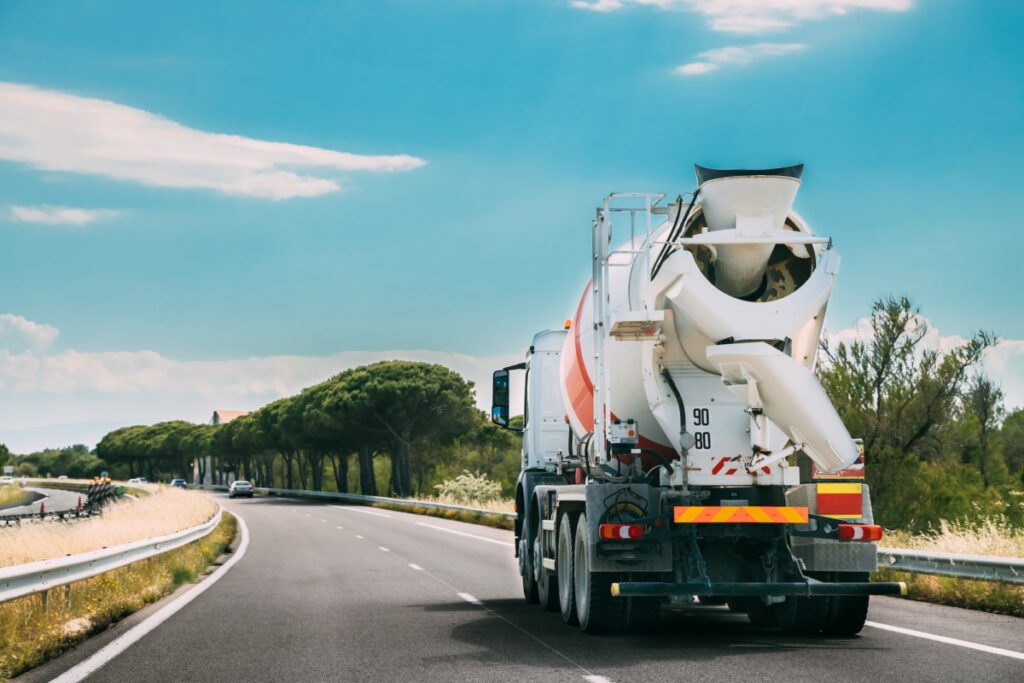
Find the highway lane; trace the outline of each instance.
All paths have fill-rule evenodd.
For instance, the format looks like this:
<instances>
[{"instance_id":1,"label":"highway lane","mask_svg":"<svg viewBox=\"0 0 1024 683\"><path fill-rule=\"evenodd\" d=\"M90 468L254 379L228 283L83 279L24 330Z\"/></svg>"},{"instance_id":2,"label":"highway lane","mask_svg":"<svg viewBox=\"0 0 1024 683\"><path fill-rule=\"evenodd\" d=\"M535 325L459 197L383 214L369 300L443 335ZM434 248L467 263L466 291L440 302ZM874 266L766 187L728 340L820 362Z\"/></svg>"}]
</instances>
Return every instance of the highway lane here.
<instances>
[{"instance_id":1,"label":"highway lane","mask_svg":"<svg viewBox=\"0 0 1024 683\"><path fill-rule=\"evenodd\" d=\"M43 503L47 512L60 512L72 510L76 508L79 498L81 498L84 504L86 497L81 492L69 491L58 489L38 487L23 487L28 491L33 491L41 494L45 497L24 505L0 510L0 516L38 513Z\"/></svg>"},{"instance_id":2,"label":"highway lane","mask_svg":"<svg viewBox=\"0 0 1024 683\"><path fill-rule=\"evenodd\" d=\"M217 681L253 680L578 681L759 680L875 680L901 677L910 680L1022 680L1024 660L873 628L851 639L808 639L753 627L725 609L697 608L669 610L649 633L592 637L521 601L510 532L404 513L275 499L221 501L245 520L252 536L247 555L217 584L93 675L89 681L160 680ZM869 619L880 623L1024 653L1023 620L893 599L875 598ZM28 681L47 680L72 664L58 660Z\"/></svg>"}]
</instances>

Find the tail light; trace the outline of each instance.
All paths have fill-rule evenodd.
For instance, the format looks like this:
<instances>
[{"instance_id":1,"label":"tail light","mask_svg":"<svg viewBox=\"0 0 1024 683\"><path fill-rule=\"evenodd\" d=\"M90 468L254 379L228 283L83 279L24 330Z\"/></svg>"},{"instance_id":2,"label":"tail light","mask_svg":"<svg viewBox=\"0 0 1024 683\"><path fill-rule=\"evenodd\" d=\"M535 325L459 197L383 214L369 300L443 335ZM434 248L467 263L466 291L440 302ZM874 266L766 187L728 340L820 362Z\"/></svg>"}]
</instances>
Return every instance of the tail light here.
<instances>
[{"instance_id":1,"label":"tail light","mask_svg":"<svg viewBox=\"0 0 1024 683\"><path fill-rule=\"evenodd\" d=\"M635 540L643 538L645 530L643 524L601 524L599 527L599 537L603 540Z\"/></svg>"},{"instance_id":2,"label":"tail light","mask_svg":"<svg viewBox=\"0 0 1024 683\"><path fill-rule=\"evenodd\" d=\"M841 541L853 541L868 542L881 540L883 536L883 532L882 527L875 525L845 524L838 524L838 539Z\"/></svg>"}]
</instances>

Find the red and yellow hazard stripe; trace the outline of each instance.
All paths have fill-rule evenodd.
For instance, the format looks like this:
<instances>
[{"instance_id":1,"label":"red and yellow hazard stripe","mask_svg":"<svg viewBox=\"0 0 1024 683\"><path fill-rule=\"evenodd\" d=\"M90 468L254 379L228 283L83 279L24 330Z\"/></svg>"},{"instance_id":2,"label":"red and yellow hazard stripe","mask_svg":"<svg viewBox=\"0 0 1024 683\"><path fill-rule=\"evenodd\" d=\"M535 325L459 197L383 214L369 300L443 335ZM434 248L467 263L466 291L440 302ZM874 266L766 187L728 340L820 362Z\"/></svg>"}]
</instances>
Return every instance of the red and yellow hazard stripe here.
<instances>
[{"instance_id":1,"label":"red and yellow hazard stripe","mask_svg":"<svg viewBox=\"0 0 1024 683\"><path fill-rule=\"evenodd\" d=\"M862 483L817 483L816 487L817 499L817 514L839 519L858 519L862 517L863 494Z\"/></svg>"},{"instance_id":2,"label":"red and yellow hazard stripe","mask_svg":"<svg viewBox=\"0 0 1024 683\"><path fill-rule=\"evenodd\" d=\"M674 522L680 524L735 523L792 524L808 523L808 507L748 506L676 506L674 510Z\"/></svg>"}]
</instances>

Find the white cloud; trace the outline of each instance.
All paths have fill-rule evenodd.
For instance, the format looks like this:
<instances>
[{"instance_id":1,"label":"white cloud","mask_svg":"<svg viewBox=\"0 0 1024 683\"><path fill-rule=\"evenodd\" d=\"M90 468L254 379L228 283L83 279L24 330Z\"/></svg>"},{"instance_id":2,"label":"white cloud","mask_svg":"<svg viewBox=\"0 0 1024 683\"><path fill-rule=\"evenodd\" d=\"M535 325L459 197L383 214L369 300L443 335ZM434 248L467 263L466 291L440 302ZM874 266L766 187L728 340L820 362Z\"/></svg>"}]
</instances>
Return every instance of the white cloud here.
<instances>
[{"instance_id":1,"label":"white cloud","mask_svg":"<svg viewBox=\"0 0 1024 683\"><path fill-rule=\"evenodd\" d=\"M26 345L38 349L44 349L53 344L59 333L57 328L46 324L37 323L15 314L6 313L0 315L0 349L8 349L14 346Z\"/></svg>"},{"instance_id":2,"label":"white cloud","mask_svg":"<svg viewBox=\"0 0 1024 683\"><path fill-rule=\"evenodd\" d=\"M732 46L713 49L697 54L699 60L676 67L675 73L686 76L706 74L728 65L745 66L763 59L788 54L805 49L808 45L796 43L761 43L745 46Z\"/></svg>"},{"instance_id":3,"label":"white cloud","mask_svg":"<svg viewBox=\"0 0 1024 683\"><path fill-rule=\"evenodd\" d=\"M396 359L438 363L451 368L475 384L477 406L489 411L491 371L521 361L522 353L490 357L422 350L354 351L322 356L283 355L211 361L170 359L154 351L81 352L73 349L51 354L44 349L58 336L56 327L40 325L19 316L0 314L0 443L6 443L16 452L29 452L43 447L81 442L91 445L112 427L176 419L206 422L215 409L254 409L280 397L292 395L347 368L383 360ZM36 340L35 347L12 351L6 331ZM513 403L522 401L522 386L513 384Z\"/></svg>"},{"instance_id":4,"label":"white cloud","mask_svg":"<svg viewBox=\"0 0 1024 683\"><path fill-rule=\"evenodd\" d=\"M407 171L423 165L424 160L408 155L362 155L314 147L254 139L241 136L200 131L146 111L105 100L84 97L18 84L0 82L0 159L24 163L43 170L95 174L162 187L211 189L226 194L275 199L316 196L340 190L338 172L372 171L377 172ZM305 175L297 169L308 169Z\"/></svg>"},{"instance_id":5,"label":"white cloud","mask_svg":"<svg viewBox=\"0 0 1024 683\"><path fill-rule=\"evenodd\" d=\"M86 225L96 221L115 217L122 212L109 209L89 209L50 205L28 206L11 205L10 210L11 221L41 223L53 225Z\"/></svg>"},{"instance_id":6,"label":"white cloud","mask_svg":"<svg viewBox=\"0 0 1024 683\"><path fill-rule=\"evenodd\" d=\"M630 6L650 6L665 10L674 10L694 12L704 17L714 31L738 34L756 34L785 29L806 21L821 19L828 16L843 15L853 9L865 9L895 12L908 10L913 4L912 0L570 0L573 7L599 12L612 12Z\"/></svg>"}]
</instances>

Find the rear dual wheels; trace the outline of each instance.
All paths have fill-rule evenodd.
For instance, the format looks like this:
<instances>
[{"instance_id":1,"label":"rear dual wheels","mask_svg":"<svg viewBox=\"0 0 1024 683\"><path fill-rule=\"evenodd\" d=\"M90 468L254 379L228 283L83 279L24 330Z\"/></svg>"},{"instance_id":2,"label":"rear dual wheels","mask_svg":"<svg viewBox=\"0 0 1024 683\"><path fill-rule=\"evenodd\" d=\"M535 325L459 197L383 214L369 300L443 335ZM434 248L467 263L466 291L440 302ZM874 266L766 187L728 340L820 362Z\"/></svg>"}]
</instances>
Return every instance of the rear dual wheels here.
<instances>
[{"instance_id":1,"label":"rear dual wheels","mask_svg":"<svg viewBox=\"0 0 1024 683\"><path fill-rule=\"evenodd\" d=\"M572 571L576 612L581 630L587 633L604 633L617 630L622 622L624 601L611 595L612 574L604 572L596 573L591 571L589 542L587 532L587 518L585 513L581 513L578 519L575 533Z\"/></svg>"},{"instance_id":2,"label":"rear dual wheels","mask_svg":"<svg viewBox=\"0 0 1024 683\"><path fill-rule=\"evenodd\" d=\"M569 512L562 516L559 526L556 553L557 578L559 603L562 620L567 624L573 625L578 623L575 599L574 572L574 551L575 529L578 517L577 513Z\"/></svg>"},{"instance_id":3,"label":"rear dual wheels","mask_svg":"<svg viewBox=\"0 0 1024 683\"><path fill-rule=\"evenodd\" d=\"M804 635L851 636L858 634L865 624L869 603L869 595L851 595L846 596L812 597L790 597L783 603L775 605L774 615L784 632ZM816 577L823 581L838 582L867 582L869 577L866 573L843 573L835 572Z\"/></svg>"}]
</instances>

